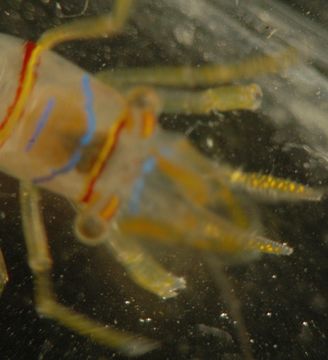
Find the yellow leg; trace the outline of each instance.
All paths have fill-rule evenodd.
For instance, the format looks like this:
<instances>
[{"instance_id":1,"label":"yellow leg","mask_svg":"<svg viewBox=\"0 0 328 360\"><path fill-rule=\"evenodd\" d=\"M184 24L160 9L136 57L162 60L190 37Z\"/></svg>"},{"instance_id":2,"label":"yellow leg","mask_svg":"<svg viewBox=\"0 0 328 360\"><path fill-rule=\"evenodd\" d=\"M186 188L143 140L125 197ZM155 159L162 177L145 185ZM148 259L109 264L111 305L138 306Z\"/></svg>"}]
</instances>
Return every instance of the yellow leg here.
<instances>
[{"instance_id":1,"label":"yellow leg","mask_svg":"<svg viewBox=\"0 0 328 360\"><path fill-rule=\"evenodd\" d=\"M177 291L185 288L185 279L175 276L169 272L158 262L137 242L131 237L123 235L113 227L108 231L107 222L103 227L101 226L102 220L95 215L89 216L83 213L83 210L74 205L73 207L78 212L75 223L75 233L79 241L89 246L93 246L103 244L109 249L110 253L114 255L116 259L125 269L130 278L138 285L144 289L164 299L173 297L177 295ZM80 229L86 229L83 231Z\"/></svg>"},{"instance_id":2,"label":"yellow leg","mask_svg":"<svg viewBox=\"0 0 328 360\"><path fill-rule=\"evenodd\" d=\"M175 163L174 162L159 154L156 154L156 158L158 166L162 173L170 179L174 183L179 186L181 191L189 198L194 202L200 205L205 205L209 203L211 198L210 189L207 183L203 179L202 175L193 170L183 167L179 164Z\"/></svg>"},{"instance_id":3,"label":"yellow leg","mask_svg":"<svg viewBox=\"0 0 328 360\"><path fill-rule=\"evenodd\" d=\"M5 261L2 252L0 248L0 297L5 286L9 279L8 274L6 267Z\"/></svg>"},{"instance_id":4,"label":"yellow leg","mask_svg":"<svg viewBox=\"0 0 328 360\"><path fill-rule=\"evenodd\" d=\"M284 200L289 201L305 200L312 201L319 201L323 195L323 191L319 189L314 189L308 186L288 180L288 179L274 177L270 175L265 175L258 173L246 173L239 170L227 170L227 174L228 182L233 186L237 186L255 194L262 195L267 200L271 200L269 199L280 201Z\"/></svg>"},{"instance_id":5,"label":"yellow leg","mask_svg":"<svg viewBox=\"0 0 328 360\"><path fill-rule=\"evenodd\" d=\"M194 165L195 172L205 175L208 182L214 182L221 193L223 183L226 187L243 189L255 195L261 196L268 201L272 200L277 201L316 201L320 200L324 193L324 191L286 179L258 173L232 169L226 165L215 166L213 162L203 157L186 141L181 141L177 146L177 150L182 160L185 159ZM171 172L171 177L174 182L179 182L176 178L176 172ZM211 193L211 203L215 202L215 194ZM161 168L166 175L165 168ZM187 178L191 178L190 173Z\"/></svg>"},{"instance_id":6,"label":"yellow leg","mask_svg":"<svg viewBox=\"0 0 328 360\"><path fill-rule=\"evenodd\" d=\"M139 355L152 350L158 346L157 342L126 332L121 332L115 329L101 324L58 303L53 292L50 276L52 261L48 248L46 234L41 215L39 205L38 190L29 183L21 183L20 196L23 226L28 253L28 258L29 264L35 279L35 299L37 308L40 314L57 321L62 325L82 335L87 336L98 343L109 347L131 356Z\"/></svg>"},{"instance_id":7,"label":"yellow leg","mask_svg":"<svg viewBox=\"0 0 328 360\"><path fill-rule=\"evenodd\" d=\"M147 240L162 242L166 246L172 245L177 246L187 246L198 250L214 252L223 257L227 263L238 260L245 261L250 257L252 258L260 253L265 253L275 255L290 255L293 250L285 244L279 243L256 234L240 229L233 224L215 215L206 211L203 214L204 218L199 218L200 227L196 225L194 219L190 220L191 216L179 219L179 223L174 223L174 219L169 219L165 222L141 216L129 217L124 218L118 223L121 230L126 236L141 238ZM184 231L188 228L188 232Z\"/></svg>"},{"instance_id":8,"label":"yellow leg","mask_svg":"<svg viewBox=\"0 0 328 360\"><path fill-rule=\"evenodd\" d=\"M249 85L234 85L217 87L204 90L193 91L191 90L158 90L159 95L163 104L162 112L167 113L206 114L212 111L218 111L249 110L255 110L259 107L261 102L262 92L259 86L255 84L251 84Z\"/></svg>"},{"instance_id":9,"label":"yellow leg","mask_svg":"<svg viewBox=\"0 0 328 360\"><path fill-rule=\"evenodd\" d=\"M129 236L125 237L117 233L112 236L106 243L110 250L115 256L118 261L124 266L128 274L133 281L140 286L145 289L164 299L173 297L177 295L177 291L185 288L186 284L184 278L175 276L162 267L158 262L135 241L129 240Z\"/></svg>"},{"instance_id":10,"label":"yellow leg","mask_svg":"<svg viewBox=\"0 0 328 360\"><path fill-rule=\"evenodd\" d=\"M217 87L217 85L230 83L236 80L248 79L270 73L276 73L287 67L296 61L297 55L295 49L288 49L275 55L264 55L239 63L228 65L205 65L200 67L176 66L148 68L124 69L120 69L113 71L104 71L97 74L97 77L102 81L109 84L123 89L127 89L132 86L149 85L154 86L160 95L163 105L163 112L172 113L185 113L200 114L207 113L211 111L254 110L258 108L260 104L260 99L262 94L259 85L253 84L244 86L240 85ZM210 87L210 89L198 91L174 90L163 90L163 87L189 88L204 87Z\"/></svg>"},{"instance_id":11,"label":"yellow leg","mask_svg":"<svg viewBox=\"0 0 328 360\"><path fill-rule=\"evenodd\" d=\"M129 14L133 1L134 0L116 0L114 4L114 8L111 14L107 14L88 19L81 19L73 21L50 30L44 33L37 44L49 49L63 42L79 39L86 39L97 38L103 36L112 36L123 29Z\"/></svg>"},{"instance_id":12,"label":"yellow leg","mask_svg":"<svg viewBox=\"0 0 328 360\"><path fill-rule=\"evenodd\" d=\"M147 85L190 88L199 87L212 87L217 85L230 83L237 80L249 79L271 73L276 73L296 62L297 58L297 52L293 49L288 49L274 55L266 55L260 56L238 63L226 65L212 64L199 67L175 66L148 68L125 69L112 71L105 71L98 73L97 77L105 82L122 86Z\"/></svg>"}]
</instances>

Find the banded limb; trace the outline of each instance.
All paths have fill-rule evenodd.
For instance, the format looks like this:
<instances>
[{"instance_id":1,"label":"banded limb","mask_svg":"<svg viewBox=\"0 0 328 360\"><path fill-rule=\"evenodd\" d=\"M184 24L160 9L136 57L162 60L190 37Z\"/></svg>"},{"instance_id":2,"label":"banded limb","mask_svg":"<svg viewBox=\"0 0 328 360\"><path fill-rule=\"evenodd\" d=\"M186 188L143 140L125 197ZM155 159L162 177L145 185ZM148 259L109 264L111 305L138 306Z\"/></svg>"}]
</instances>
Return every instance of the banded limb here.
<instances>
[{"instance_id":1,"label":"banded limb","mask_svg":"<svg viewBox=\"0 0 328 360\"><path fill-rule=\"evenodd\" d=\"M126 237L156 240L167 245L188 246L196 249L214 252L220 255L226 254L227 258L246 254L267 253L281 255L288 255L293 251L288 246L270 240L255 233L248 216L240 203L224 180L224 172L221 167L201 157L186 141L169 142L170 147L167 154L165 148L154 156L154 170L145 180L146 182L137 198L138 206L133 202L132 212L117 219L118 228ZM222 203L229 215L223 217L208 208L217 203ZM166 192L165 201L161 193L160 188L165 185ZM148 205L151 200L152 205L151 209ZM183 164L191 164L186 168Z\"/></svg>"},{"instance_id":2,"label":"banded limb","mask_svg":"<svg viewBox=\"0 0 328 360\"><path fill-rule=\"evenodd\" d=\"M238 187L256 195L262 196L266 201L270 200L277 201L319 201L322 197L324 193L322 190L313 188L290 180L254 172L244 172L240 170L236 170L226 169L226 177L231 187Z\"/></svg>"},{"instance_id":3,"label":"banded limb","mask_svg":"<svg viewBox=\"0 0 328 360\"><path fill-rule=\"evenodd\" d=\"M163 154L156 154L157 166L163 175L171 180L174 185L179 188L179 192L196 207L203 208L220 204L228 211L228 221L215 214L216 218L214 219L203 211L196 215L192 216L192 207L183 214L176 225L176 218L170 219L167 210L163 211L168 219L163 221L152 217L152 213L147 217L142 217L123 221L122 228L129 232L131 236L136 236L138 232L141 237L153 237L177 245L189 245L196 248L221 253L238 253L245 254L255 252L265 252L273 254L290 255L293 250L286 245L277 243L253 233L251 221L247 212L234 193L234 187L244 189L267 200L281 201L285 200L292 201L315 201L320 199L323 193L321 189L315 189L289 180L256 173L244 173L239 170L234 170L227 166L217 164L205 158L193 148L186 140L169 142L170 146L167 150L163 148ZM193 223L199 223L208 224L207 230L192 229ZM184 236L184 228L188 229L188 236ZM200 239L189 234L198 234ZM187 168L183 165L187 163L191 165ZM189 217L189 222L183 220Z\"/></svg>"},{"instance_id":4,"label":"banded limb","mask_svg":"<svg viewBox=\"0 0 328 360\"><path fill-rule=\"evenodd\" d=\"M197 172L203 175L207 182L217 183L218 190L224 184L231 188L240 188L252 194L262 196L264 200L283 201L318 201L322 198L324 191L297 182L282 178L255 172L244 172L238 169L232 169L226 165L219 166L208 159L204 158L188 141L180 141L176 148L179 154L180 163L184 159L192 163ZM174 173L170 174L163 169L166 175L171 176L173 181L176 176ZM212 195L215 201L215 196Z\"/></svg>"},{"instance_id":5,"label":"banded limb","mask_svg":"<svg viewBox=\"0 0 328 360\"><path fill-rule=\"evenodd\" d=\"M111 327L102 325L82 314L76 312L57 302L53 289L50 277L52 262L48 247L46 234L39 204L39 197L38 190L28 182L22 182L20 186L20 197L23 227L27 248L29 265L34 276L35 288L35 298L37 310L40 314L56 321L60 324L76 332L81 335L86 336L98 343L121 352L130 356L136 356L152 350L159 345L155 342L144 337L125 332L121 332Z\"/></svg>"},{"instance_id":6,"label":"banded limb","mask_svg":"<svg viewBox=\"0 0 328 360\"><path fill-rule=\"evenodd\" d=\"M5 262L3 254L1 248L0 251L0 297L2 293L7 282L8 282L9 278Z\"/></svg>"},{"instance_id":7,"label":"banded limb","mask_svg":"<svg viewBox=\"0 0 328 360\"><path fill-rule=\"evenodd\" d=\"M159 220L145 216L135 216L127 217L119 221L119 226L122 232L128 236L132 236L146 240L157 241L165 245L169 245L193 248L197 250L213 252L223 257L229 262L229 256L232 260L236 259L245 260L260 253L265 253L275 255L290 255L293 251L290 247L285 244L277 242L251 232L239 228L217 215L205 210L197 214L200 225L196 225L192 212L182 215L168 216L167 220Z\"/></svg>"}]
</instances>

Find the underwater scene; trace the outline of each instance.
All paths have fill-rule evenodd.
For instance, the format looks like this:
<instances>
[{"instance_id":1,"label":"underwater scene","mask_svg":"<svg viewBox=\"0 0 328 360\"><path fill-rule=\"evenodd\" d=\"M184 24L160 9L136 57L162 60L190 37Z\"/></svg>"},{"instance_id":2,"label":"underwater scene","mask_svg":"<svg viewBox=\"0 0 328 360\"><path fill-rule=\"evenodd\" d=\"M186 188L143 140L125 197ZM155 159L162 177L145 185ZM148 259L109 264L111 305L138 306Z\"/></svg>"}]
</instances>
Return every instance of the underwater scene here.
<instances>
[{"instance_id":1,"label":"underwater scene","mask_svg":"<svg viewBox=\"0 0 328 360\"><path fill-rule=\"evenodd\" d=\"M328 262L328 6L325 1L215 0L26 0L8 0L0 3L0 200L0 359L131 359L264 359L325 359L328 348Z\"/></svg>"}]
</instances>

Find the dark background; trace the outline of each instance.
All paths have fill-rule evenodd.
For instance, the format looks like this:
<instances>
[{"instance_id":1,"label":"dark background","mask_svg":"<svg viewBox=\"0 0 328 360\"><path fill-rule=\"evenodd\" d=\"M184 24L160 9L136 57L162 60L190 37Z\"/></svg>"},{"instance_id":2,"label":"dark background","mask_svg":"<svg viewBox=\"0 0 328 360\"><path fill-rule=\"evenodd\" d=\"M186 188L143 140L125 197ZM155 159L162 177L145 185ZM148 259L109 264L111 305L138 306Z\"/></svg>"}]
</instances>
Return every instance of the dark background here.
<instances>
[{"instance_id":1,"label":"dark background","mask_svg":"<svg viewBox=\"0 0 328 360\"><path fill-rule=\"evenodd\" d=\"M44 193L45 216L55 263L53 277L59 300L75 309L119 328L147 335L162 342L162 348L145 356L141 359L238 359L239 349L232 318L225 315L229 310L222 302L214 271L208 268L202 255L189 251L156 250L156 255L164 264L187 279L188 289L174 299L162 301L138 288L127 279L122 269L115 261L98 249L85 248L75 241L71 229L73 211L64 199ZM240 300L247 328L251 337L255 359L326 359L327 350L328 308L327 278L328 274L327 200L317 203L258 204L267 233L286 242L294 248L294 254L288 258L264 256L260 261L226 269L236 294ZM32 278L26 262L25 246L20 221L16 181L1 174L0 244L6 259L10 280L0 299L0 359L119 359L123 357L97 345L46 319L40 319L34 310ZM199 117L185 116L161 116L160 123L165 128L186 133L197 122L195 130L191 132L191 139L199 149L217 161L222 159L247 170L264 172L316 185L327 186L327 172L324 165L318 163L315 177L302 166L312 155L301 150L285 151L283 144L276 141L276 123L260 110L256 113L238 112ZM161 31L155 28L147 28L147 23L136 9L125 34L112 40L101 40L61 45L58 50L67 57L92 73L107 67L204 62L202 56L194 48L178 57L179 49L168 39L167 46L154 42L148 32ZM31 1L9 0L0 3L0 31L28 39L36 39L44 30L68 20L65 16L79 13L82 1ZM326 1L286 1L292 10L327 28L328 14ZM111 8L111 1L91 0L85 15L95 14ZM209 134L213 137L216 145L210 150L205 145L205 140ZM147 3L143 1L144 16L148 20ZM293 132L293 123L285 130ZM61 4L61 10L56 9L56 3Z\"/></svg>"}]
</instances>

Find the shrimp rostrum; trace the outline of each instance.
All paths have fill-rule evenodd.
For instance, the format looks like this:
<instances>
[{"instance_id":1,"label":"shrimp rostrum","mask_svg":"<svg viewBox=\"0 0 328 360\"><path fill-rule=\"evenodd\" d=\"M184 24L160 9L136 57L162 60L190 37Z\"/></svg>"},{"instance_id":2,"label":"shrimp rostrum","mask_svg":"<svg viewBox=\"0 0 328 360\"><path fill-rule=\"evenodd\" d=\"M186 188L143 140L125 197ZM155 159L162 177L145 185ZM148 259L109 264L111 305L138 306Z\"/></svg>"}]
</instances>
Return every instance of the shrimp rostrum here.
<instances>
[{"instance_id":1,"label":"shrimp rostrum","mask_svg":"<svg viewBox=\"0 0 328 360\"><path fill-rule=\"evenodd\" d=\"M143 288L163 298L173 297L186 286L185 280L168 272L137 240L157 242L178 247L191 247L198 251L216 253L222 261L252 259L261 253L288 255L293 250L285 244L268 239L253 228L253 222L236 194L241 191L258 194L269 200L319 200L321 191L285 179L238 170L203 157L182 135L174 135L156 127L157 116L162 112L206 113L213 110L256 109L260 104L261 90L258 85L220 85L266 73L276 72L294 61L295 55L290 49L275 55L267 55L234 65L208 65L200 68L178 67L135 69L100 74L97 79L49 50L68 40L113 36L124 29L133 0L116 1L112 14L73 21L48 31L35 43L22 41L6 35L1 35L0 42L2 56L0 145L0 163L2 171L20 180L20 197L23 226L27 245L29 265L35 277L35 299L37 308L40 313L101 344L130 355L137 355L151 350L160 344L147 338L105 326L58 303L52 289L50 278L52 263L39 204L39 187L47 189L67 198L74 203L77 212L74 228L77 239L89 246L104 245L125 268L131 279ZM8 280L4 260L0 256L0 291ZM165 85L165 89L158 92L153 84ZM214 211L217 204L223 211Z\"/></svg>"}]
</instances>

